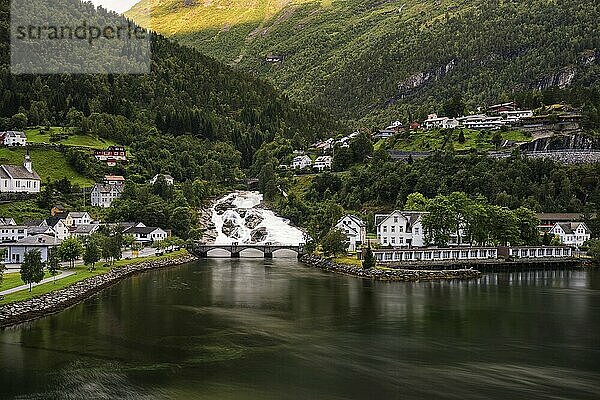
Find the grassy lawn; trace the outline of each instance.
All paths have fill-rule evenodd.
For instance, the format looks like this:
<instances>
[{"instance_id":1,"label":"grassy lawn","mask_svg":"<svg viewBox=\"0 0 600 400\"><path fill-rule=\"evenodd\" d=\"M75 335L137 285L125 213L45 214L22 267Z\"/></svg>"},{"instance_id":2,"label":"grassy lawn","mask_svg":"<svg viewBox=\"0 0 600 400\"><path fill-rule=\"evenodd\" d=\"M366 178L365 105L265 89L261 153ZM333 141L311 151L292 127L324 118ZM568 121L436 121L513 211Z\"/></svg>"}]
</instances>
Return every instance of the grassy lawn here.
<instances>
[{"instance_id":1,"label":"grassy lawn","mask_svg":"<svg viewBox=\"0 0 600 400\"><path fill-rule=\"evenodd\" d=\"M0 216L9 216L15 219L17 223L22 223L27 220L40 219L46 219L49 215L48 210L42 209L38 206L35 200L25 200L21 201L17 201L8 203L0 204Z\"/></svg>"},{"instance_id":2,"label":"grassy lawn","mask_svg":"<svg viewBox=\"0 0 600 400\"><path fill-rule=\"evenodd\" d=\"M9 289L23 285L25 283L21 280L20 273L16 272L17 273L5 273L4 278L0 286L0 291L8 290ZM44 276L44 279L48 278L51 276L47 271Z\"/></svg>"},{"instance_id":3,"label":"grassy lawn","mask_svg":"<svg viewBox=\"0 0 600 400\"><path fill-rule=\"evenodd\" d=\"M65 157L60 151L54 150L31 149L30 154L33 165L33 167L40 176L43 183L53 180L57 180L63 178L69 179L71 183L81 186L93 186L93 180L85 177L80 174L71 167ZM0 163L5 164L20 165L24 162L25 149L21 148L0 148Z\"/></svg>"},{"instance_id":4,"label":"grassy lawn","mask_svg":"<svg viewBox=\"0 0 600 400\"><path fill-rule=\"evenodd\" d=\"M21 291L7 295L0 301L0 305L27 300L50 292L64 288L87 278L107 273L113 268L121 267L146 261L152 261L160 259L165 259L186 254L186 250L182 250L175 252L160 256L153 256L128 260L123 259L115 263L114 267L103 268L104 262L100 262L96 264L96 270L89 272L86 266L76 266L73 270L76 274L57 280L55 283L51 282L34 287L30 293L28 290ZM8 289L5 277L5 282L1 285L2 289Z\"/></svg>"},{"instance_id":5,"label":"grassy lawn","mask_svg":"<svg viewBox=\"0 0 600 400\"><path fill-rule=\"evenodd\" d=\"M362 261L357 259L355 256L350 256L346 255L346 256L337 257L333 259L334 262L339 264L355 266L356 267L362 267Z\"/></svg>"},{"instance_id":6,"label":"grassy lawn","mask_svg":"<svg viewBox=\"0 0 600 400\"><path fill-rule=\"evenodd\" d=\"M65 132L65 128L61 127L50 127L49 131L44 131L40 128L34 128L26 130L27 140L30 143L41 143L50 144L55 143L70 146L74 146L87 147L91 149L103 149L109 146L117 144L112 141L87 135L71 135L67 138L59 141L53 142L50 139L51 134L55 133L59 134Z\"/></svg>"}]
</instances>

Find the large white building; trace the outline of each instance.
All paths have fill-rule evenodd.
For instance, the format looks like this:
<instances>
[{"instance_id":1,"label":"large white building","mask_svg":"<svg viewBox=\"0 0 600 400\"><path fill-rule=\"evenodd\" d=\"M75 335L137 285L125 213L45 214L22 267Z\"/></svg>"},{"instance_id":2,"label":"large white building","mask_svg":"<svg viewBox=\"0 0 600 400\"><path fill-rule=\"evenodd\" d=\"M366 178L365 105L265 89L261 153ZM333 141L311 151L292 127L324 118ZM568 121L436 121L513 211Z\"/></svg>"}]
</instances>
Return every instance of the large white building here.
<instances>
[{"instance_id":1,"label":"large white building","mask_svg":"<svg viewBox=\"0 0 600 400\"><path fill-rule=\"evenodd\" d=\"M343 217L336 223L335 228L342 230L346 233L348 247L348 251L356 251L361 244L365 243L366 239L366 225L361 219L354 215L347 215Z\"/></svg>"},{"instance_id":2,"label":"large white building","mask_svg":"<svg viewBox=\"0 0 600 400\"><path fill-rule=\"evenodd\" d=\"M326 169L331 169L332 165L332 159L334 159L330 156L320 156L315 159L315 164L314 162L313 168L319 170L317 171L322 171Z\"/></svg>"},{"instance_id":3,"label":"large white building","mask_svg":"<svg viewBox=\"0 0 600 400\"><path fill-rule=\"evenodd\" d=\"M506 121L509 123L514 123L518 122L523 118L528 118L533 117L534 114L532 110L507 110L505 111L500 111L499 113L504 119Z\"/></svg>"},{"instance_id":4,"label":"large white building","mask_svg":"<svg viewBox=\"0 0 600 400\"><path fill-rule=\"evenodd\" d=\"M6 225L0 225L0 242L12 242L23 239L28 236L28 226Z\"/></svg>"},{"instance_id":5,"label":"large white building","mask_svg":"<svg viewBox=\"0 0 600 400\"><path fill-rule=\"evenodd\" d=\"M503 126L507 124L506 120L499 116L487 116L483 114L476 114L474 115L470 115L458 118L458 121L462 127L475 130L488 129L492 130L499 129Z\"/></svg>"},{"instance_id":6,"label":"large white building","mask_svg":"<svg viewBox=\"0 0 600 400\"><path fill-rule=\"evenodd\" d=\"M375 214L375 220L377 231L377 237L380 244L384 246L401 247L423 247L425 244L425 234L422 222L422 218L426 213L422 212L408 211L400 211L396 210L390 214Z\"/></svg>"},{"instance_id":7,"label":"large white building","mask_svg":"<svg viewBox=\"0 0 600 400\"><path fill-rule=\"evenodd\" d=\"M0 193L39 193L41 185L41 178L33 168L29 154L27 153L24 161L23 166L13 165L0 165Z\"/></svg>"},{"instance_id":8,"label":"large white building","mask_svg":"<svg viewBox=\"0 0 600 400\"><path fill-rule=\"evenodd\" d=\"M459 122L457 119L446 117L438 117L437 114L430 114L427 119L423 123L423 127L426 129L450 129L455 128L459 126Z\"/></svg>"},{"instance_id":9,"label":"large white building","mask_svg":"<svg viewBox=\"0 0 600 400\"><path fill-rule=\"evenodd\" d=\"M4 263L18 264L22 263L26 253L32 250L39 250L41 254L41 258L43 262L47 261L50 250L54 247L58 246L61 242L57 237L41 234L40 235L30 236L24 238L13 243L7 243L0 246L7 249L7 252L4 259Z\"/></svg>"},{"instance_id":10,"label":"large white building","mask_svg":"<svg viewBox=\"0 0 600 400\"><path fill-rule=\"evenodd\" d=\"M591 238L591 232L584 222L569 222L561 223L557 222L549 232L559 237L560 243L564 245L579 247Z\"/></svg>"},{"instance_id":11,"label":"large white building","mask_svg":"<svg viewBox=\"0 0 600 400\"><path fill-rule=\"evenodd\" d=\"M109 184L95 184L91 191L91 205L95 207L99 207L106 208L110 207L112 203L115 199L120 198L123 192L123 185Z\"/></svg>"},{"instance_id":12,"label":"large white building","mask_svg":"<svg viewBox=\"0 0 600 400\"><path fill-rule=\"evenodd\" d=\"M25 132L11 131L8 131L0 133L0 137L1 137L4 145L9 147L22 146L26 146L27 141Z\"/></svg>"}]
</instances>

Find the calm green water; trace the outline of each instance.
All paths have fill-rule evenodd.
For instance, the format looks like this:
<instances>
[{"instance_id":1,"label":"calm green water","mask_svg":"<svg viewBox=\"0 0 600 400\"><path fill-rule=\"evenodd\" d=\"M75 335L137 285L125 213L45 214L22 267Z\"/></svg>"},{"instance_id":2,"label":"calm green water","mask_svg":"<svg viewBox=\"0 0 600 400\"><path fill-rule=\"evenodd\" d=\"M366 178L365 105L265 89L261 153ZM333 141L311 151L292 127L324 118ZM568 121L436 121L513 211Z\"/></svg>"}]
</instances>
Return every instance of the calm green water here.
<instances>
[{"instance_id":1,"label":"calm green water","mask_svg":"<svg viewBox=\"0 0 600 400\"><path fill-rule=\"evenodd\" d=\"M600 272L558 271L486 275L481 281L405 284L376 283L326 274L300 266L293 260L209 260L139 276L121 283L93 299L54 316L0 332L0 398L79 399L451 399L600 399Z\"/></svg>"}]
</instances>

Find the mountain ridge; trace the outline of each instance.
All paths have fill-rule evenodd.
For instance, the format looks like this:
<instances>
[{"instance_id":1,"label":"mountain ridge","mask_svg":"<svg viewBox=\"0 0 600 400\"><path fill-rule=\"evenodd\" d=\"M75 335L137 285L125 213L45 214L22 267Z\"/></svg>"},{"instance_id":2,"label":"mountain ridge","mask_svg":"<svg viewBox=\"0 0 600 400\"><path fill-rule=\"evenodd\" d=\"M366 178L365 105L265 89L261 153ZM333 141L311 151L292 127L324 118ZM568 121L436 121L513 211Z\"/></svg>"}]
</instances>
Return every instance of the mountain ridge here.
<instances>
[{"instance_id":1,"label":"mountain ridge","mask_svg":"<svg viewBox=\"0 0 600 400\"><path fill-rule=\"evenodd\" d=\"M185 31L169 32L170 36L218 59L269 79L293 99L307 101L330 110L340 118L386 121L393 115L406 120L442 109L442 104L461 92L467 109L474 110L478 106L537 91L576 90L583 88L598 92L600 33L596 22L600 15L600 5L580 0L534 1L529 2L481 0L443 1L406 1L398 2L353 0L325 2L304 1L276 3L279 8L272 16L258 12L272 2L261 0L248 3L240 1L193 2L186 6L176 0L143 0L125 15L138 21L140 7L147 7L156 28L178 21L185 16L189 22ZM242 5L249 5L251 12L265 18L227 19ZM283 63L265 63L266 55L284 55ZM563 93L553 97L572 99L572 93ZM430 77L411 88L410 84L421 78ZM193 21L199 21L203 28L194 29Z\"/></svg>"}]
</instances>

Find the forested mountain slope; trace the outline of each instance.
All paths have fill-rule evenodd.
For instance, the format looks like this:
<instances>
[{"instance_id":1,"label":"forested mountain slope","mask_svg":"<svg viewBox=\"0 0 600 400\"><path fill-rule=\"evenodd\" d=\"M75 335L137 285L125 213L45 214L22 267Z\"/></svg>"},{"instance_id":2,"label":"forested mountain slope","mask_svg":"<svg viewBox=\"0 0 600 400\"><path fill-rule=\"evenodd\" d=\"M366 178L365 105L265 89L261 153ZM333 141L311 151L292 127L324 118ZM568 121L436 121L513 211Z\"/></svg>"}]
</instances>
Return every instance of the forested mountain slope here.
<instances>
[{"instance_id":1,"label":"forested mountain slope","mask_svg":"<svg viewBox=\"0 0 600 400\"><path fill-rule=\"evenodd\" d=\"M158 35L152 37L152 68L150 74L134 75L89 74L83 75L13 75L9 67L9 1L1 0L0 5L0 114L5 129L10 129L9 118L20 112L27 117L29 125L43 125L76 126L85 133L109 139L132 147L135 152L139 175L145 176L160 172L169 172L179 181L201 177L203 168L212 159L217 180L232 178L240 169L251 165L254 152L265 142L280 136L299 142L310 142L317 135L338 128L334 121L318 110L288 100L265 81L233 69L195 51L172 42ZM68 9L75 24L91 16L102 21L114 21L123 17L75 0L59 0L49 3L41 1L39 7L60 7L62 12Z\"/></svg>"},{"instance_id":2,"label":"forested mountain slope","mask_svg":"<svg viewBox=\"0 0 600 400\"><path fill-rule=\"evenodd\" d=\"M406 119L421 117L430 111L443 111L444 103L455 101L460 93L467 109L515 97L528 105L564 100L590 107L598 107L600 31L597 22L600 16L600 2L584 0L506 0L442 0L414 1L347 0L321 1L293 0L288 1L260 0L245 2L238 0L142 0L126 14L142 24L179 40L221 60L268 77L293 98L312 101L315 105L328 108L343 118L387 121L391 118ZM280 55L286 58L281 64L264 62L267 55Z\"/></svg>"}]
</instances>

